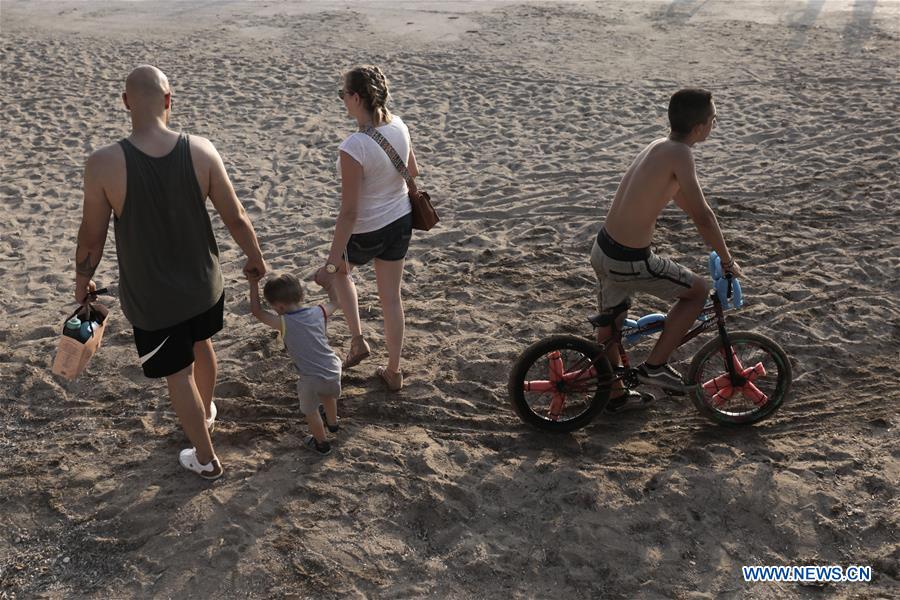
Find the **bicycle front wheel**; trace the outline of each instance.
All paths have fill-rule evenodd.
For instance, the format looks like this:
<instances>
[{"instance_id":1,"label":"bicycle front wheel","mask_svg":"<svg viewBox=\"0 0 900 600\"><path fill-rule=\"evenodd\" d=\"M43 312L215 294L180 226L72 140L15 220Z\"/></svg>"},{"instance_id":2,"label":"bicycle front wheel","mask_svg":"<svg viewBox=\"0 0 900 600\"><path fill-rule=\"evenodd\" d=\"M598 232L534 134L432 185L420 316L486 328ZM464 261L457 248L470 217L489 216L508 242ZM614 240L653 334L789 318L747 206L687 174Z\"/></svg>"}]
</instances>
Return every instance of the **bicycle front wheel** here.
<instances>
[{"instance_id":1,"label":"bicycle front wheel","mask_svg":"<svg viewBox=\"0 0 900 600\"><path fill-rule=\"evenodd\" d=\"M747 381L743 386L732 387L726 364L727 356L720 337L711 340L700 349L692 361L688 375L688 382L697 385L693 397L694 405L702 415L717 423L732 425L742 425L756 423L772 415L784 403L792 381L792 373L789 359L784 351L776 342L765 336L750 332L739 331L728 334L738 370Z\"/></svg>"},{"instance_id":2,"label":"bicycle front wheel","mask_svg":"<svg viewBox=\"0 0 900 600\"><path fill-rule=\"evenodd\" d=\"M554 432L568 432L587 425L607 404L612 380L612 369L608 360L602 356L600 346L586 339L571 335L556 335L537 342L526 348L514 363L509 377L508 390L510 403L522 421L539 429Z\"/></svg>"}]
</instances>

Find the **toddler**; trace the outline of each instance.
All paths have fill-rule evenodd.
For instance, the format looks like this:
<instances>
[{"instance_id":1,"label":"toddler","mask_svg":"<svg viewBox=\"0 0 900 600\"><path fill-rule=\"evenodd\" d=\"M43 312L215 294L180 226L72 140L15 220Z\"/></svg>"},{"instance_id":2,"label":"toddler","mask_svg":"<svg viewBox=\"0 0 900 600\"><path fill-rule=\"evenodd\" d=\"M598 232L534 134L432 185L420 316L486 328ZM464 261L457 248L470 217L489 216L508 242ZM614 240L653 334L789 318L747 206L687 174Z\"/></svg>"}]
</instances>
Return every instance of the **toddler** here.
<instances>
[{"instance_id":1,"label":"toddler","mask_svg":"<svg viewBox=\"0 0 900 600\"><path fill-rule=\"evenodd\" d=\"M297 278L289 273L268 278L263 291L264 297L275 313L263 309L260 304L259 291L259 278L250 279L250 297L252 314L261 322L281 332L285 346L300 375L297 385L300 407L307 420L312 435L307 436L304 441L306 446L324 456L331 452L331 446L326 438L325 425L333 434L339 430L337 414L337 400L341 392L341 362L329 344L326 335L327 318L336 310L336 298L332 289L328 289L329 301L316 306L300 307L304 296L302 286Z\"/></svg>"}]
</instances>

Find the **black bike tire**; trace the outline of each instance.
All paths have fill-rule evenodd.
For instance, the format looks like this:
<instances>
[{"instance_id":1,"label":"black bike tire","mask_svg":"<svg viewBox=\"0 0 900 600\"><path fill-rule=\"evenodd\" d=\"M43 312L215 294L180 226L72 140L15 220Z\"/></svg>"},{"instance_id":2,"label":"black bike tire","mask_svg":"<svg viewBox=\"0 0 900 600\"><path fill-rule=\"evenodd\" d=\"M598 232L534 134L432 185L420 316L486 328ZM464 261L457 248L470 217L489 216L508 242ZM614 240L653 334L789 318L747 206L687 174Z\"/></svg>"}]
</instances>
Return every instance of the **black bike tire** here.
<instances>
[{"instance_id":1,"label":"black bike tire","mask_svg":"<svg viewBox=\"0 0 900 600\"><path fill-rule=\"evenodd\" d=\"M732 426L740 426L758 423L775 413L786 400L792 381L792 370L789 358L779 344L766 336L757 333L745 331L737 331L728 333L729 341L734 345L750 342L762 347L775 361L779 370L775 393L765 405L758 410L739 418L730 418L709 406L706 401L706 394L699 385L698 376L705 361L719 352L722 346L722 340L718 336L705 344L695 355L689 368L688 381L699 386L691 396L697 410L705 417L716 423Z\"/></svg>"},{"instance_id":2,"label":"black bike tire","mask_svg":"<svg viewBox=\"0 0 900 600\"><path fill-rule=\"evenodd\" d=\"M563 421L552 421L541 416L532 411L525 398L524 385L526 375L533 364L542 357L555 350L574 350L588 357L595 357L602 352L599 345L587 339L572 335L555 335L534 343L525 349L513 363L508 382L508 394L511 405L521 420L527 424L542 430L557 433L571 432L585 426L600 412L605 408L609 398L610 385L600 385L587 409L575 418ZM606 357L602 357L594 363L598 374L598 382L612 382L612 368Z\"/></svg>"}]
</instances>

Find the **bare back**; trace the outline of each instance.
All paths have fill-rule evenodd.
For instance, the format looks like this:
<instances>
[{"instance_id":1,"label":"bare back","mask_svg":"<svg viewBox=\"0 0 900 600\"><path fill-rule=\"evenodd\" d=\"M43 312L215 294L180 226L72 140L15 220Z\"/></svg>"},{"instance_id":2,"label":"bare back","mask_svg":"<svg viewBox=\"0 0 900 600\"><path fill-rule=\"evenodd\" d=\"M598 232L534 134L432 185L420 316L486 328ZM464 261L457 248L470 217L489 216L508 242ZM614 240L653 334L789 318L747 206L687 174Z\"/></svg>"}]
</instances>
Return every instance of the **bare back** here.
<instances>
[{"instance_id":1,"label":"bare back","mask_svg":"<svg viewBox=\"0 0 900 600\"><path fill-rule=\"evenodd\" d=\"M652 142L641 151L629 167L620 183L613 202L606 217L605 227L610 236L618 242L629 247L640 248L650 246L658 216L682 186L682 181L688 163L693 176L693 164L690 149L687 145L664 137Z\"/></svg>"}]
</instances>

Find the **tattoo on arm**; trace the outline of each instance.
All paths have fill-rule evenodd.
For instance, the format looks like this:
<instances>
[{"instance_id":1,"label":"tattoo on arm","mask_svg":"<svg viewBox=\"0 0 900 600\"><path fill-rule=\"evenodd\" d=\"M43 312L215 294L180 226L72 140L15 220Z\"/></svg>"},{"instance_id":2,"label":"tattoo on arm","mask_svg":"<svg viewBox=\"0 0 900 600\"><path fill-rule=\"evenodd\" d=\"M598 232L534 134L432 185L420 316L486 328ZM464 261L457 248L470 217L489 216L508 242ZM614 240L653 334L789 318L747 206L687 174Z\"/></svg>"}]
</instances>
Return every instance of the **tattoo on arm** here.
<instances>
[{"instance_id":1,"label":"tattoo on arm","mask_svg":"<svg viewBox=\"0 0 900 600\"><path fill-rule=\"evenodd\" d=\"M89 278L93 276L98 265L92 264L91 258L91 254L89 252L86 257L82 261L78 262L76 260L76 273Z\"/></svg>"}]
</instances>

